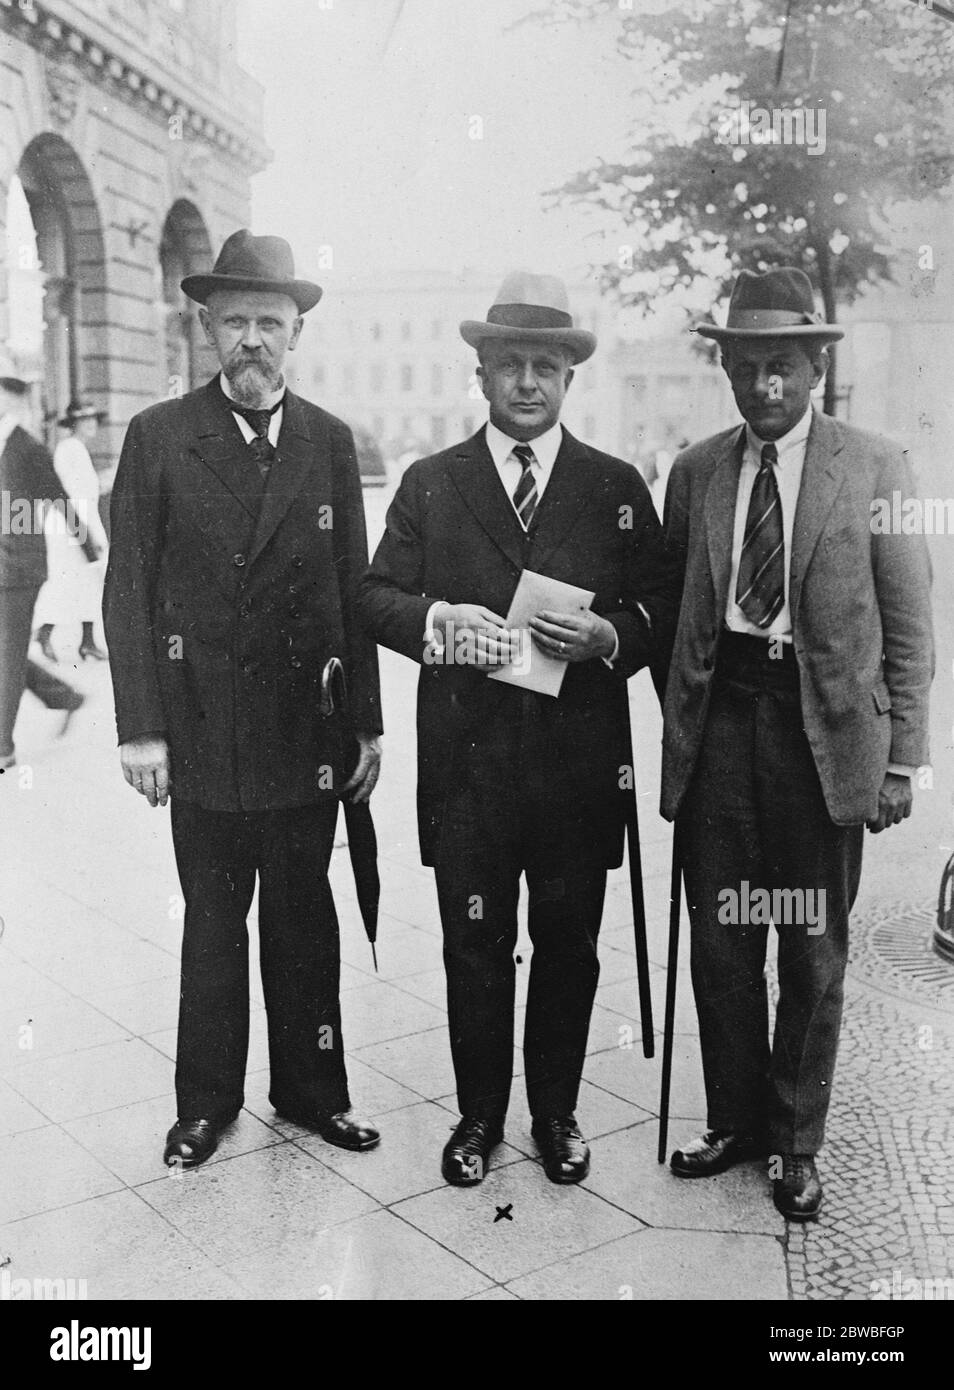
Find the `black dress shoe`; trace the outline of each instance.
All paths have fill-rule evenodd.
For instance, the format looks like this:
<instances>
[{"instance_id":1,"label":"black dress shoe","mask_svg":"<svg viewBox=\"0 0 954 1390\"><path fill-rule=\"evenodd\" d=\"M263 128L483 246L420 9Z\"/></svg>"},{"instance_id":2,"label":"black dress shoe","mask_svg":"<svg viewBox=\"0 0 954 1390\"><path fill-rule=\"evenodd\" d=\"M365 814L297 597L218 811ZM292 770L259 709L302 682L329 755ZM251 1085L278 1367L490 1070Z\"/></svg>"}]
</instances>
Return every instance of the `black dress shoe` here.
<instances>
[{"instance_id":1,"label":"black dress shoe","mask_svg":"<svg viewBox=\"0 0 954 1390\"><path fill-rule=\"evenodd\" d=\"M366 1151L374 1148L380 1143L380 1132L367 1122L356 1118L351 1110L328 1115L317 1112L275 1111L280 1117L315 1131L327 1142L339 1147L354 1151Z\"/></svg>"},{"instance_id":2,"label":"black dress shoe","mask_svg":"<svg viewBox=\"0 0 954 1390\"><path fill-rule=\"evenodd\" d=\"M503 1139L503 1121L490 1121L471 1116L464 1116L456 1127L442 1154L442 1176L450 1185L467 1186L476 1185L482 1181L487 1169L491 1152Z\"/></svg>"},{"instance_id":3,"label":"black dress shoe","mask_svg":"<svg viewBox=\"0 0 954 1390\"><path fill-rule=\"evenodd\" d=\"M720 1173L736 1164L754 1156L759 1148L754 1136L747 1133L711 1129L673 1153L670 1160L671 1171L678 1176L685 1178L709 1177Z\"/></svg>"},{"instance_id":4,"label":"black dress shoe","mask_svg":"<svg viewBox=\"0 0 954 1390\"><path fill-rule=\"evenodd\" d=\"M777 1209L785 1218L795 1221L809 1221L817 1218L822 1202L823 1192L813 1155L782 1155L783 1176L773 1181L773 1200Z\"/></svg>"},{"instance_id":5,"label":"black dress shoe","mask_svg":"<svg viewBox=\"0 0 954 1390\"><path fill-rule=\"evenodd\" d=\"M178 1118L168 1133L163 1158L168 1167L194 1168L206 1161L216 1150L220 1125L208 1119Z\"/></svg>"},{"instance_id":6,"label":"black dress shoe","mask_svg":"<svg viewBox=\"0 0 954 1390\"><path fill-rule=\"evenodd\" d=\"M537 1118L533 1120L531 1131L541 1153L545 1173L552 1182L562 1184L578 1183L586 1177L589 1171L590 1152L573 1114L564 1116Z\"/></svg>"}]
</instances>

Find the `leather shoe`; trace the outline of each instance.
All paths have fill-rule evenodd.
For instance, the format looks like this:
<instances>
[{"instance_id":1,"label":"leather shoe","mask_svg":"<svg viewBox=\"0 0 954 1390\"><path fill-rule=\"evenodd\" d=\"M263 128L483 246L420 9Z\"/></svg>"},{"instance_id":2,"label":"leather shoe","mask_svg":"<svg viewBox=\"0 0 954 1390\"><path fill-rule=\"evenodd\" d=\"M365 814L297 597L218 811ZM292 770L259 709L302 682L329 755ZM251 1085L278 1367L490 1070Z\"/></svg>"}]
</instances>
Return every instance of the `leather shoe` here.
<instances>
[{"instance_id":1,"label":"leather shoe","mask_svg":"<svg viewBox=\"0 0 954 1390\"><path fill-rule=\"evenodd\" d=\"M187 1168L195 1167L206 1161L216 1151L219 1132L234 1120L234 1116L227 1120L219 1122L201 1118L178 1118L168 1133L163 1158L167 1166Z\"/></svg>"},{"instance_id":2,"label":"leather shoe","mask_svg":"<svg viewBox=\"0 0 954 1390\"><path fill-rule=\"evenodd\" d=\"M589 1171L590 1152L577 1123L575 1116L571 1115L536 1118L532 1122L531 1132L541 1153L545 1173L552 1182L562 1184L578 1183L586 1177Z\"/></svg>"},{"instance_id":3,"label":"leather shoe","mask_svg":"<svg viewBox=\"0 0 954 1390\"><path fill-rule=\"evenodd\" d=\"M442 1154L442 1175L448 1184L460 1186L471 1186L481 1182L486 1172L491 1152L503 1139L503 1125L501 1121L491 1121L464 1115L456 1127Z\"/></svg>"},{"instance_id":4,"label":"leather shoe","mask_svg":"<svg viewBox=\"0 0 954 1390\"><path fill-rule=\"evenodd\" d=\"M773 1200L777 1209L785 1218L795 1221L809 1221L817 1218L822 1202L823 1192L813 1155L797 1155L783 1154L782 1158L783 1168L782 1177L773 1181Z\"/></svg>"},{"instance_id":5,"label":"leather shoe","mask_svg":"<svg viewBox=\"0 0 954 1390\"><path fill-rule=\"evenodd\" d=\"M367 1122L356 1118L351 1109L329 1115L318 1113L298 1113L286 1111L277 1111L280 1117L315 1131L327 1142L339 1147L353 1151L366 1151L375 1148L380 1142L380 1132Z\"/></svg>"},{"instance_id":6,"label":"leather shoe","mask_svg":"<svg viewBox=\"0 0 954 1390\"><path fill-rule=\"evenodd\" d=\"M682 1178L708 1177L721 1173L736 1164L754 1156L758 1147L753 1135L741 1132L711 1129L673 1153L670 1160L671 1172Z\"/></svg>"}]
</instances>

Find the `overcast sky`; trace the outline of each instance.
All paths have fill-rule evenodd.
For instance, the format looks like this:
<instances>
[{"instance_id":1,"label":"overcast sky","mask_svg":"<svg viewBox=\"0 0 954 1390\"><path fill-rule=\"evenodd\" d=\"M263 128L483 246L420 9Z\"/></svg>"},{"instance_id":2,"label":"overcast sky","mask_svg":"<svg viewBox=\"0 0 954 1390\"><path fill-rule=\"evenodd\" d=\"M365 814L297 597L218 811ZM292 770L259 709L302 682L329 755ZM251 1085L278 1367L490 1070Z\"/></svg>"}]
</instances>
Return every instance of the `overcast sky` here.
<instances>
[{"instance_id":1,"label":"overcast sky","mask_svg":"<svg viewBox=\"0 0 954 1390\"><path fill-rule=\"evenodd\" d=\"M596 256L595 225L581 209L543 213L541 194L600 156L615 157L622 152L632 81L630 65L616 53L617 22L611 14L596 22L557 30L539 25L510 27L543 0L406 0L397 24L398 0L243 0L239 60L265 87L266 139L274 151L274 163L252 182L255 229L282 233L292 241L302 271L317 270L321 246L332 246L334 273L343 277L402 266L455 271L467 265L496 272L521 264L568 275Z\"/></svg>"}]
</instances>

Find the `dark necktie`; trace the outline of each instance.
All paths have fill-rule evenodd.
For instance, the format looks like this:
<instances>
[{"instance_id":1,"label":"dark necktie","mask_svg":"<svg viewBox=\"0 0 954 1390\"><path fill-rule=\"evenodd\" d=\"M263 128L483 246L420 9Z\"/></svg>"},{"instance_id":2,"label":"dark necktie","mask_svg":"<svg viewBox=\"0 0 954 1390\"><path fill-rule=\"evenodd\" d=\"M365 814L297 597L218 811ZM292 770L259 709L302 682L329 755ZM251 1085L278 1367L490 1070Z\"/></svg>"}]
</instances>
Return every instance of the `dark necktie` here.
<instances>
[{"instance_id":1,"label":"dark necktie","mask_svg":"<svg viewBox=\"0 0 954 1390\"><path fill-rule=\"evenodd\" d=\"M755 626L762 629L769 628L784 604L785 566L782 513L775 468L779 460L775 443L767 443L762 448L760 466L754 481L749 505L739 566L735 599L746 618Z\"/></svg>"},{"instance_id":2,"label":"dark necktie","mask_svg":"<svg viewBox=\"0 0 954 1390\"><path fill-rule=\"evenodd\" d=\"M513 503L524 530L528 530L538 502L538 492L532 469L535 456L529 445L520 444L513 447L512 453L519 461L523 470L513 496Z\"/></svg>"},{"instance_id":3,"label":"dark necktie","mask_svg":"<svg viewBox=\"0 0 954 1390\"><path fill-rule=\"evenodd\" d=\"M272 416L284 402L284 395L273 407L259 409L243 407L230 399L228 408L245 419L255 432L255 438L247 444L264 480L268 475L270 467L275 455L275 450L268 438L269 425Z\"/></svg>"}]
</instances>

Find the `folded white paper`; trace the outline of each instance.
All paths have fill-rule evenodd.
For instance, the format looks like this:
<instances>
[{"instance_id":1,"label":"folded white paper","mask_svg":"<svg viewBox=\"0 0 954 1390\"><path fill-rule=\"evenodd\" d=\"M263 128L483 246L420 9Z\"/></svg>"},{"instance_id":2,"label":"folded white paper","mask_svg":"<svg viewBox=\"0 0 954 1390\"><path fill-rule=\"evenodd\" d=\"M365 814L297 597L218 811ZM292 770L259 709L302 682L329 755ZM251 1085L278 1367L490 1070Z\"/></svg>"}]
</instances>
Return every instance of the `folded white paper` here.
<instances>
[{"instance_id":1,"label":"folded white paper","mask_svg":"<svg viewBox=\"0 0 954 1390\"><path fill-rule=\"evenodd\" d=\"M545 610L569 614L581 614L589 610L596 593L525 569L521 575L506 618L506 627L519 635L519 650L514 662L491 671L489 678L555 697L559 696L567 665L566 661L546 654L533 640L529 620Z\"/></svg>"}]
</instances>

